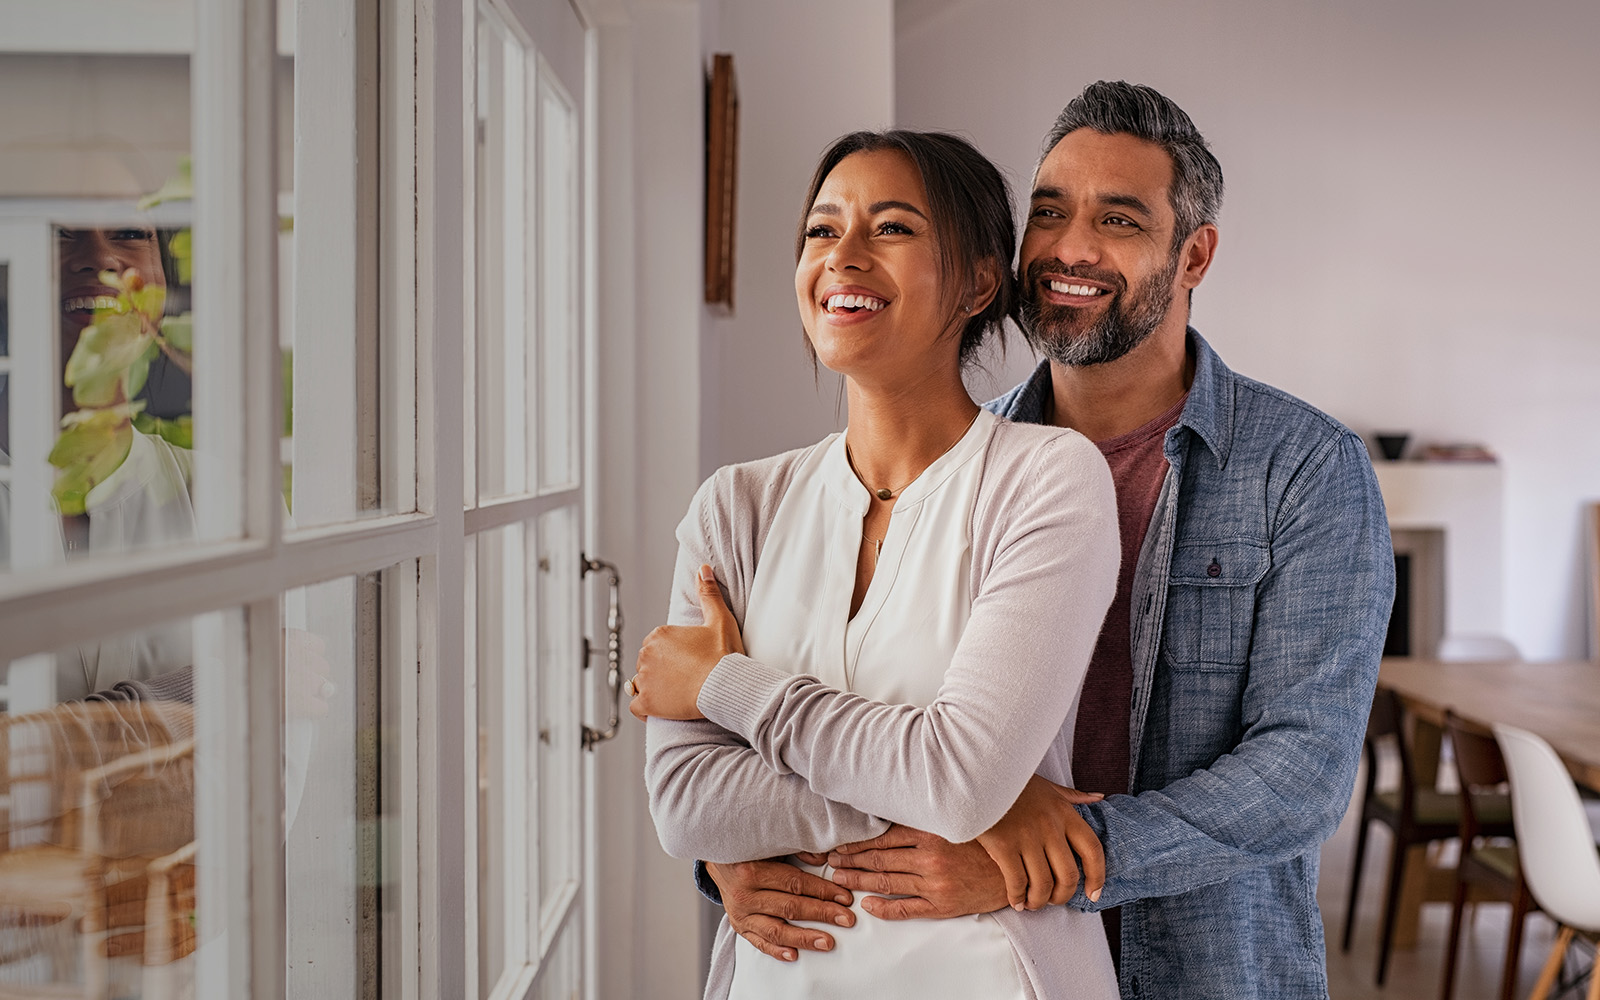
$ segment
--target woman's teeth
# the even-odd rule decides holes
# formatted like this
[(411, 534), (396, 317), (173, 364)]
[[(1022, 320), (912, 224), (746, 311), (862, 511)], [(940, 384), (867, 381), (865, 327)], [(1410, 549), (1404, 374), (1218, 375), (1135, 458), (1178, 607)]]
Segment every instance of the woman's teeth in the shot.
[(120, 307), (116, 296), (86, 296), (67, 299), (64, 305), (66, 311), (85, 311), (116, 310)]
[(825, 306), (828, 311), (865, 309), (869, 311), (879, 311), (887, 305), (887, 301), (870, 296), (857, 294), (838, 294), (826, 297)]
[(1105, 294), (1106, 290), (1091, 286), (1052, 280), (1048, 282), (1051, 290), (1058, 293), (1082, 296), (1091, 296)]

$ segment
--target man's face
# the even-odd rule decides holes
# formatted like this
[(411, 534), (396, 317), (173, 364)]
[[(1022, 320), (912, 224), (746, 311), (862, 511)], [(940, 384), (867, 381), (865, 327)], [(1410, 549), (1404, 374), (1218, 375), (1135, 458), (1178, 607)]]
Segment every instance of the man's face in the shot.
[(1183, 241), (1174, 239), (1175, 218), (1168, 198), (1174, 170), (1169, 155), (1158, 145), (1124, 134), (1106, 135), (1087, 128), (1068, 133), (1046, 156), (1037, 173), (1019, 259), (1022, 327), (1030, 343), (1050, 360), (1074, 367), (1114, 362), (1142, 343), (1166, 318), (1179, 285), (1177, 278)]

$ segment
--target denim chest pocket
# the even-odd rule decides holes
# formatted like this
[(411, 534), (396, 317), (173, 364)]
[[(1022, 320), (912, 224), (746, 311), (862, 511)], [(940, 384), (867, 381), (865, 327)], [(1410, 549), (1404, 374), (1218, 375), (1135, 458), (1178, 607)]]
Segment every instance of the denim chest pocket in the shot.
[(1181, 544), (1175, 550), (1172, 561), (1163, 645), (1172, 665), (1180, 669), (1227, 672), (1241, 669), (1247, 660), (1253, 629), (1256, 588), (1270, 568), (1270, 552), (1265, 545), (1244, 538)]

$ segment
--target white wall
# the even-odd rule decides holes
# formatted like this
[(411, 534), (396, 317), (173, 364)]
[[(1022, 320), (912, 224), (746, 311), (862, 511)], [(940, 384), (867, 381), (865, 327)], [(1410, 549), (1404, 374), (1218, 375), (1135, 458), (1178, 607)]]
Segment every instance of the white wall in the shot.
[[(1196, 296), (1194, 322), (1234, 368), (1302, 396), (1360, 431), (1403, 428), (1416, 440), (1484, 441), (1502, 457), (1505, 473), (1505, 630), (1530, 659), (1584, 656), (1580, 504), (1600, 496), (1600, 328), (1591, 293), (1600, 259), (1600, 193), (1594, 179), (1600, 156), (1600, 65), (1593, 57), (1600, 6), (1586, 0), (1535, 0), (1510, 7), (1474, 0), (1346, 0), (1337, 4), (1283, 4), (1267, 0), (1078, 5), (1052, 0), (899, 0), (896, 27), (896, 117), (903, 126), (964, 129), (1025, 188), (1043, 135), (1061, 106), (1089, 82), (1103, 78), (1149, 83), (1180, 102), (1212, 143), (1228, 180), (1218, 263)], [(1013, 349), (1014, 370), (1028, 351)]]
[(793, 236), (810, 176), (825, 145), (841, 134), (859, 128), (882, 128), (892, 123), (894, 106), (892, 10), (890, 0), (706, 0), (703, 35), (707, 60), (715, 52), (733, 53), (740, 103), (734, 313), (728, 317), (707, 309), (703, 330), (701, 401), (702, 472), (810, 443), (843, 425), (843, 407), (837, 396), (837, 381), (825, 371), (816, 383), (804, 350), (794, 289)]

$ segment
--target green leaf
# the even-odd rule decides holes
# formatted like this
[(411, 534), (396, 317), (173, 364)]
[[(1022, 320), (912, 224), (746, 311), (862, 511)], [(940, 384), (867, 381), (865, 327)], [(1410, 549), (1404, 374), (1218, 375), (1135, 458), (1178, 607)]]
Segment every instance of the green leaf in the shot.
[(163, 336), (172, 347), (188, 355), (193, 354), (193, 324), (192, 313), (187, 312), (177, 316), (163, 319), (160, 326)]
[(293, 393), (294, 371), (294, 352), (292, 348), (283, 348), (281, 352), (282, 360), (282, 384), (284, 415), (284, 423), (282, 436), (288, 437), (293, 435)]
[(73, 389), (73, 399), (81, 407), (100, 407), (116, 402), (119, 388), (128, 399), (133, 393), (126, 389), (131, 367), (147, 356), (155, 341), (153, 335), (146, 333), (138, 317), (132, 313), (109, 316), (84, 329), (66, 365), (64, 384)]
[(166, 290), (164, 285), (147, 282), (139, 291), (126, 293), (131, 308), (142, 314), (153, 323), (158, 322), (163, 315), (166, 295)]
[(138, 211), (145, 211), (167, 201), (193, 200), (192, 160), (186, 155), (179, 160), (177, 174), (168, 178), (159, 190), (140, 199), (137, 205)]
[(169, 241), (169, 251), (175, 262), (179, 282), (184, 285), (191, 285), (193, 265), (192, 232), (188, 227), (175, 232)]
[(116, 407), (99, 411), (63, 432), (49, 455), (50, 464), (61, 470), (51, 491), (63, 515), (85, 514), (87, 496), (96, 485), (104, 481), (121, 466), (130, 451), (134, 432), (126, 408)]
[(159, 346), (152, 337), (150, 343), (144, 353), (127, 369), (126, 380), (124, 387), (125, 398), (132, 400), (142, 390), (146, 383), (150, 366), (160, 352)]

